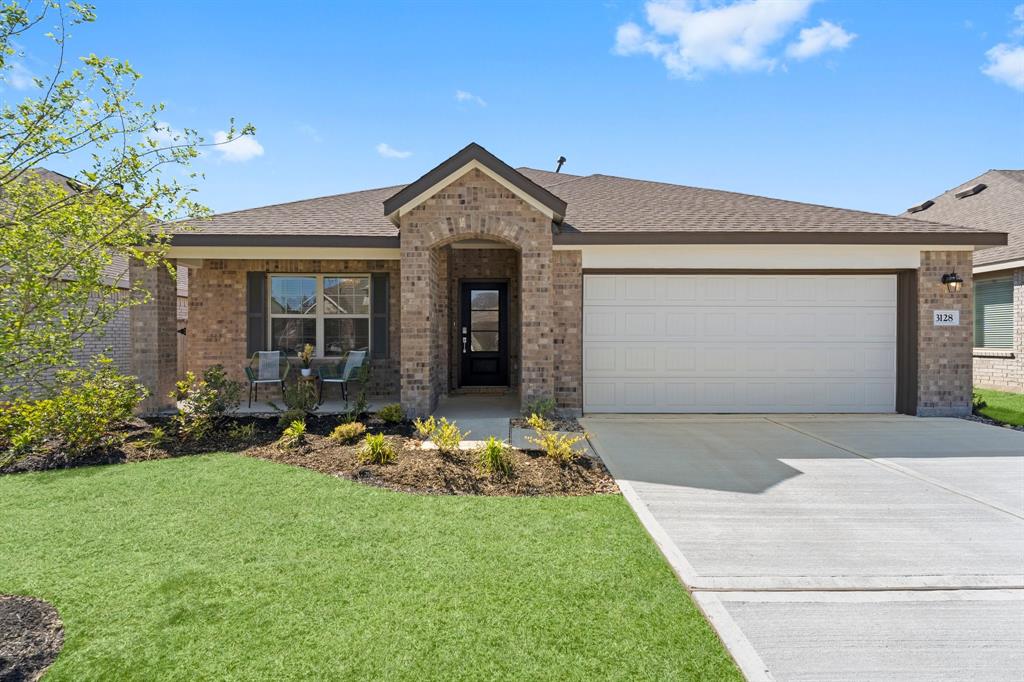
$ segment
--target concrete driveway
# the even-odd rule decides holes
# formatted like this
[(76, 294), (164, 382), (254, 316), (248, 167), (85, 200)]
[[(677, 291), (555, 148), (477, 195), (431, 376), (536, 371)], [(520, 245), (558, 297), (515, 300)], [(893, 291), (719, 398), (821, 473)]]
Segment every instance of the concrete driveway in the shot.
[(956, 419), (921, 419), (899, 416), (778, 415), (774, 416), (607, 416), (584, 418), (594, 448), (606, 462), (633, 508), (708, 616), (750, 679), (801, 680), (1024, 680), (1024, 433)]

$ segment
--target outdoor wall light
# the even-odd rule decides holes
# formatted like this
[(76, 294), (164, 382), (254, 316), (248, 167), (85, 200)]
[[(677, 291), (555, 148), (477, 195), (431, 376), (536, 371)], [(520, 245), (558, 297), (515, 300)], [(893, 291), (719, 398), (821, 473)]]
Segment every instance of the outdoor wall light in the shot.
[(963, 280), (954, 270), (954, 272), (943, 275), (941, 279), (942, 284), (946, 287), (949, 293), (954, 294), (958, 293), (961, 289), (963, 284)]

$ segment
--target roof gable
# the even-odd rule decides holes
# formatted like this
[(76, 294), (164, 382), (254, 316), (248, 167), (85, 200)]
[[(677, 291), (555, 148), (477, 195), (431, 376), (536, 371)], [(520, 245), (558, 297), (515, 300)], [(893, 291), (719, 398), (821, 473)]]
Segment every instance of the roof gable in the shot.
[(561, 223), (567, 208), (566, 202), (499, 159), (477, 143), (470, 143), (460, 151), (384, 201), (384, 213), (397, 225), (399, 216), (415, 207), (444, 187), (474, 168), (480, 170), (542, 212), (548, 214), (554, 222)]

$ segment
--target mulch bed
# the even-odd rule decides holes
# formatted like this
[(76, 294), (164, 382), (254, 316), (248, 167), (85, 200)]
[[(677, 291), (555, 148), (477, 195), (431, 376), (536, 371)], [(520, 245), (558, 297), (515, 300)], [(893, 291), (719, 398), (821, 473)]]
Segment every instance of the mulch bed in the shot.
[[(536, 452), (510, 449), (515, 471), (507, 478), (481, 474), (474, 466), (474, 452), (464, 451), (450, 456), (422, 448), (410, 423), (387, 424), (371, 415), (363, 415), (367, 433), (382, 433), (388, 436), (397, 453), (397, 461), (388, 465), (365, 465), (358, 460), (359, 444), (343, 445), (326, 437), (342, 420), (341, 416), (313, 416), (307, 417), (307, 443), (294, 450), (286, 450), (275, 444), (281, 433), (276, 418), (246, 417), (230, 420), (201, 443), (182, 442), (175, 438), (173, 424), (168, 420), (133, 420), (122, 440), (85, 457), (70, 459), (56, 448), (28, 456), (0, 469), (1, 474), (103, 464), (125, 463), (225, 451), (289, 464), (367, 484), (398, 491), (425, 494), (522, 496), (551, 495), (573, 496), (619, 492), (614, 480), (599, 460), (584, 456), (563, 466)], [(254, 436), (244, 442), (231, 435), (231, 426), (251, 423), (256, 427)], [(153, 445), (150, 440), (154, 426), (162, 427), (169, 436), (165, 443)], [(571, 430), (560, 422), (557, 430)]]
[(56, 658), (63, 645), (63, 625), (56, 609), (48, 602), (28, 597), (12, 595), (0, 595), (0, 681), (5, 682), (37, 681)]
[(1020, 426), (1002, 423), (979, 414), (971, 414), (960, 418), (967, 420), (1008, 429), (1020, 431), (1024, 431), (1024, 426)]
[[(584, 432), (583, 428), (576, 419), (577, 418), (570, 418), (548, 419), (552, 426), (552, 430), (562, 432)], [(518, 428), (529, 429), (531, 428), (526, 419), (521, 417), (511, 419), (511, 427)]]

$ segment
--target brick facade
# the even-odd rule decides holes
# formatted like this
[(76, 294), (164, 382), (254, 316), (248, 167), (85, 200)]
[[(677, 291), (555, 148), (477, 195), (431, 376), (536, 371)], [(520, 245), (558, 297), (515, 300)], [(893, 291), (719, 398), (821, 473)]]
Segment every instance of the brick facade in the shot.
[[(972, 253), (968, 251), (922, 251), (918, 274), (918, 309), (919, 321), (918, 344), (918, 416), (953, 416), (969, 414), (971, 410), (973, 359), (973, 318)], [(934, 326), (932, 313), (936, 310), (960, 310), (960, 322), (958, 326)], [(964, 285), (958, 294), (950, 294), (941, 282), (942, 275), (955, 270), (964, 279)]]
[(554, 319), (554, 349), (555, 385), (554, 396), (560, 409), (574, 413), (581, 413), (583, 404), (582, 397), (582, 315), (583, 299), (582, 251), (553, 251), (553, 272), (552, 303)]
[[(1009, 273), (1013, 281), (1013, 302), (1014, 336), (1012, 348), (998, 351), (979, 349), (975, 349), (974, 366), (974, 382), (976, 386), (1013, 392), (1024, 392), (1024, 268), (1018, 268)], [(978, 281), (984, 277), (1006, 277), (1006, 271), (997, 273), (989, 273), (975, 277)]]
[(131, 331), (131, 363), (133, 372), (140, 382), (150, 390), (151, 394), (140, 406), (141, 412), (156, 412), (171, 405), (170, 393), (174, 388), (177, 366), (177, 290), (175, 282), (165, 267), (146, 268), (141, 261), (133, 259), (130, 265), (131, 282), (140, 284), (152, 296), (148, 303), (129, 307), (129, 315)]

